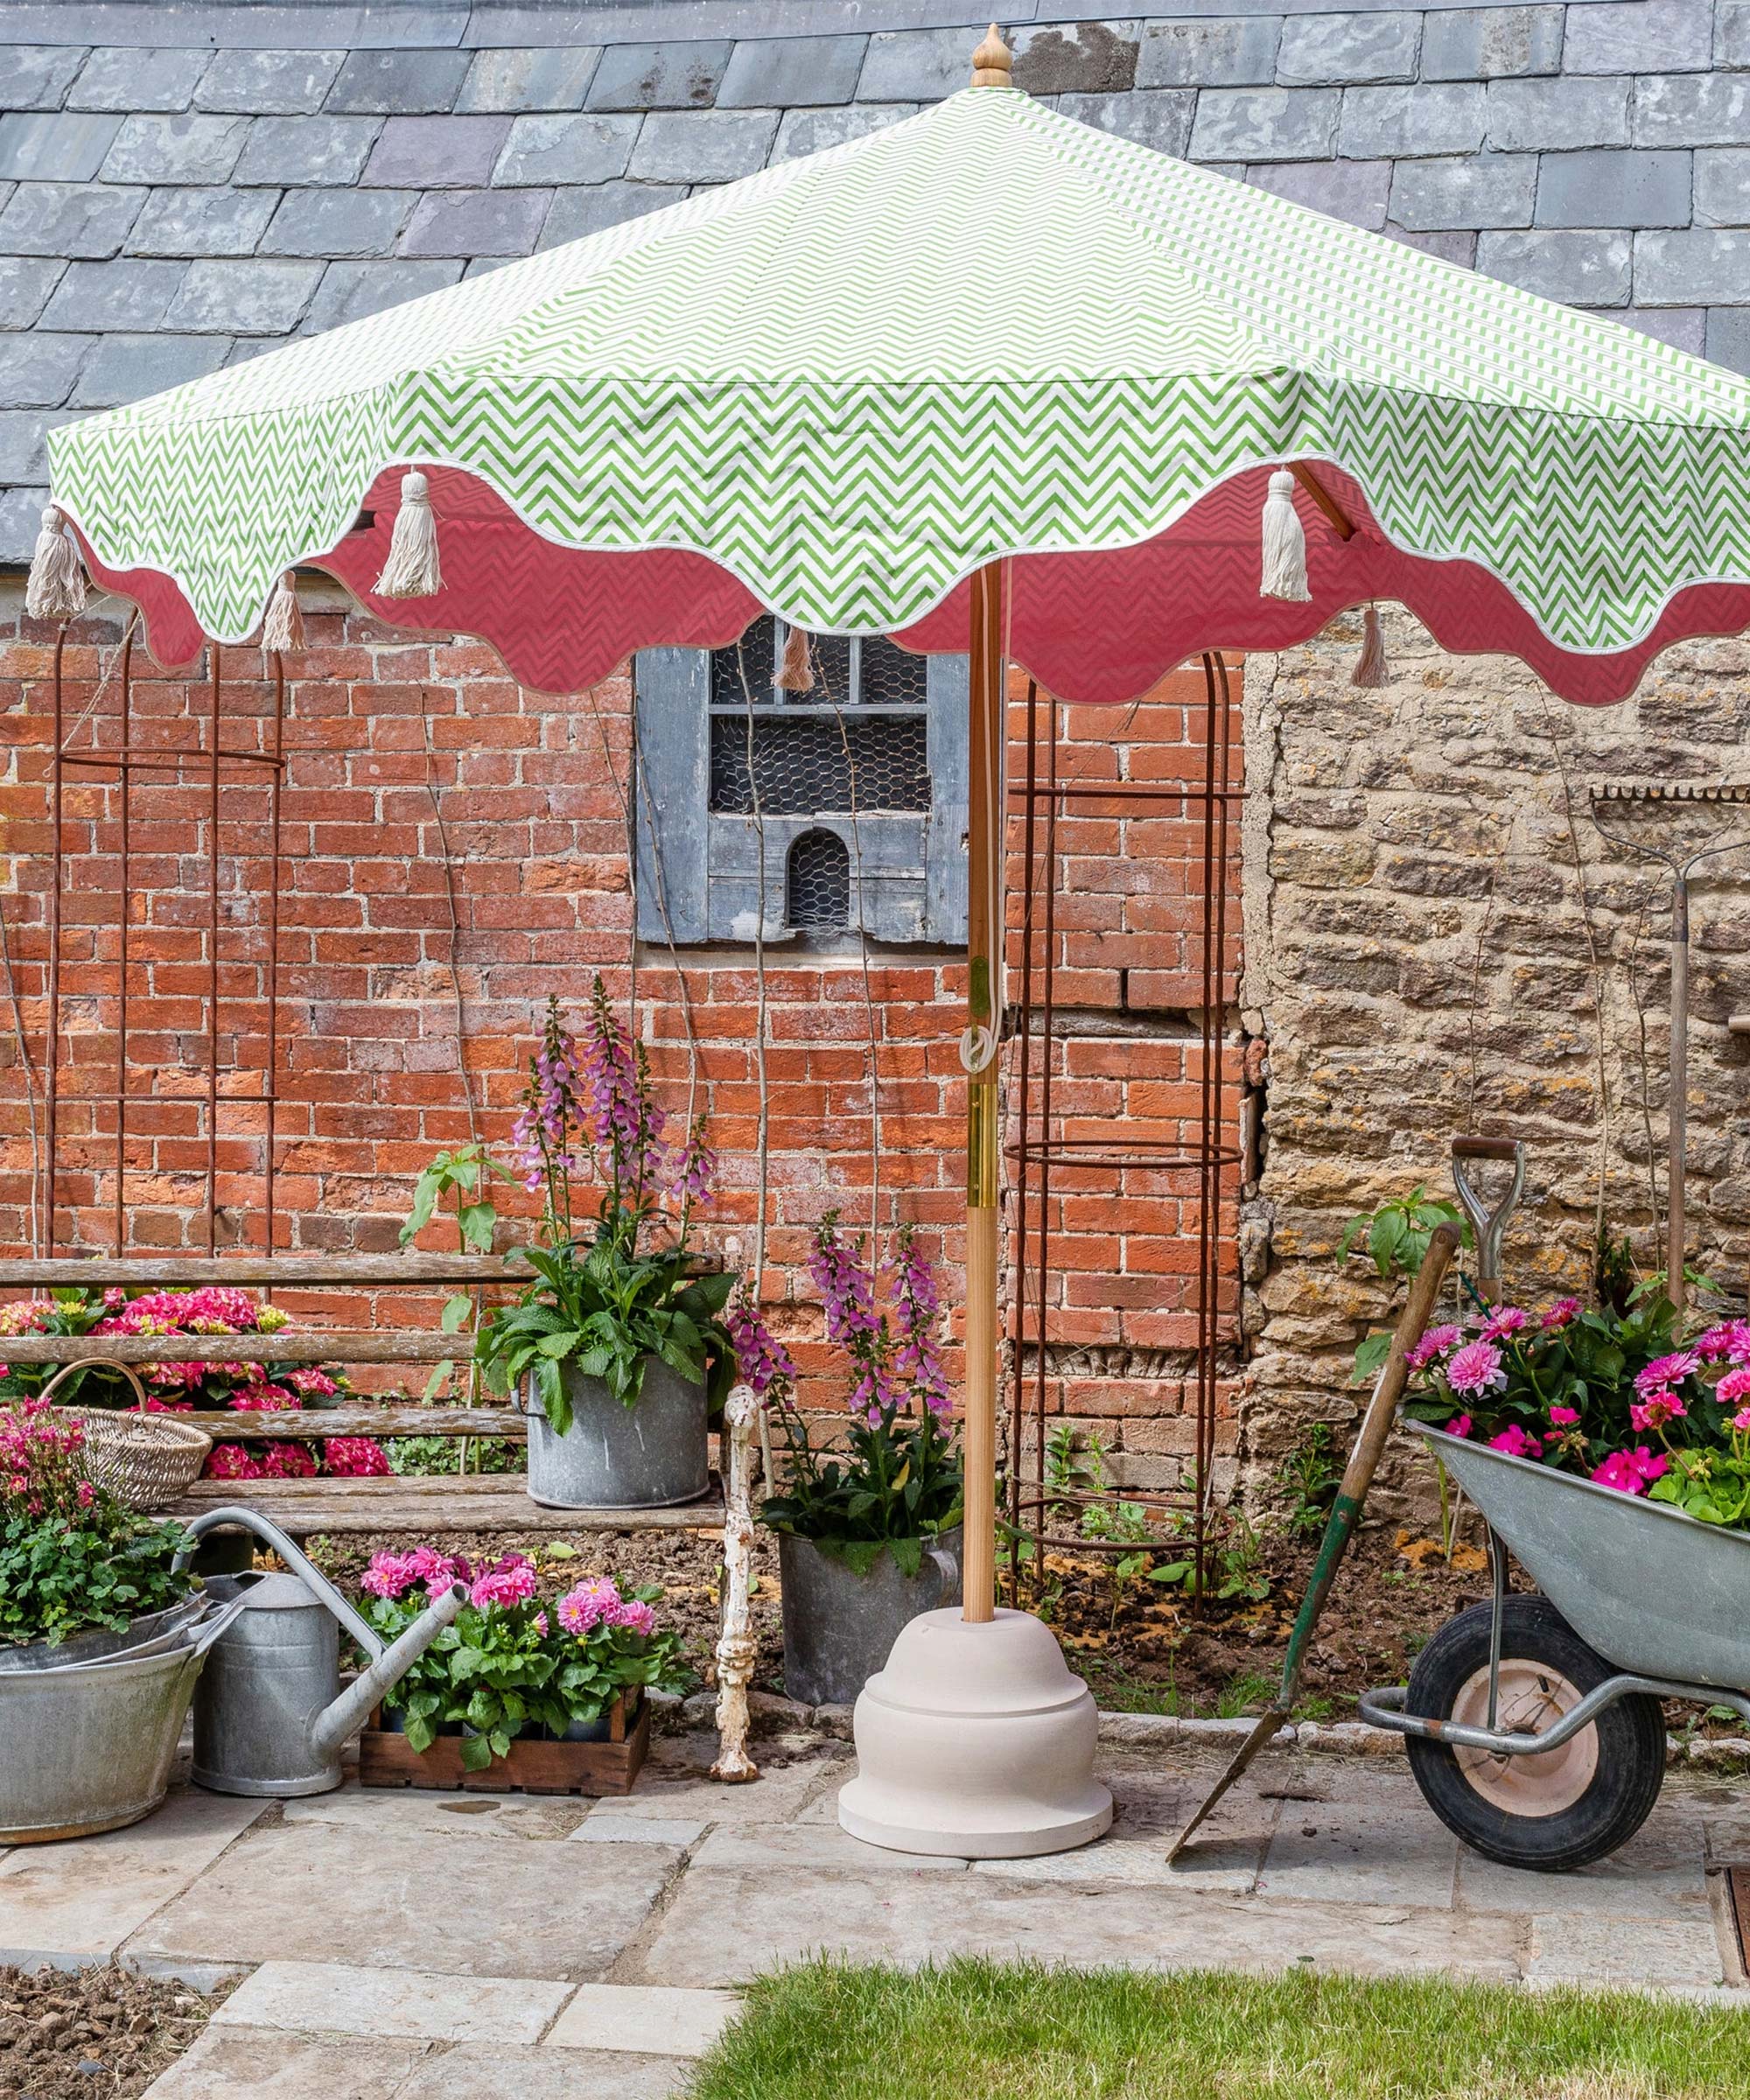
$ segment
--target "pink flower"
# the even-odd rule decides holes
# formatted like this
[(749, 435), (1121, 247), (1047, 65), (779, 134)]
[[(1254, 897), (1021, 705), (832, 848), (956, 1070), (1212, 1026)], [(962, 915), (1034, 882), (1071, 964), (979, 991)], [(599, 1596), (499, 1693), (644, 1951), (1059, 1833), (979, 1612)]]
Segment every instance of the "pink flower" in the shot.
[(611, 1578), (603, 1577), (579, 1584), (558, 1600), (556, 1608), (560, 1625), (580, 1640), (604, 1622), (612, 1623), (622, 1605), (618, 1584)]
[(1670, 1469), (1670, 1460), (1663, 1452), (1654, 1454), (1645, 1446), (1638, 1446), (1630, 1456), (1643, 1482), (1650, 1483), (1661, 1477)]
[(1632, 1426), (1640, 1431), (1656, 1430), (1670, 1420), (1686, 1416), (1687, 1409), (1679, 1394), (1669, 1389), (1646, 1392), (1642, 1401), (1631, 1404), (1629, 1411)]
[(512, 1553), (503, 1556), (497, 1564), (477, 1576), (470, 1588), (470, 1602), (477, 1608), (512, 1605), (525, 1601), (535, 1594), (536, 1584), (534, 1565), (526, 1557)]
[(1703, 1334), (1693, 1345), (1695, 1354), (1705, 1362), (1728, 1359), (1736, 1364), (1743, 1364), (1750, 1355), (1750, 1320), (1731, 1320), (1719, 1324)]
[(1555, 1302), (1543, 1315), (1541, 1325), (1544, 1332), (1555, 1332), (1565, 1328), (1578, 1315), (1581, 1308), (1581, 1300), (1577, 1297), (1568, 1297)]
[(1506, 1375), (1501, 1353), (1491, 1342), (1480, 1339), (1455, 1351), (1446, 1367), (1446, 1380), (1452, 1391), (1470, 1397), (1506, 1386)]
[(1571, 1426), (1578, 1423), (1582, 1418), (1578, 1410), (1558, 1404), (1552, 1404), (1549, 1410), (1549, 1418), (1552, 1424), (1561, 1427)]
[(324, 1447), (324, 1461), (327, 1473), (337, 1477), (379, 1477), (390, 1475), (393, 1470), (386, 1452), (374, 1438), (361, 1437), (327, 1438)]
[(1445, 1426), (1446, 1433), (1466, 1439), (1471, 1436), (1474, 1425), (1472, 1417), (1467, 1414), (1460, 1414), (1452, 1418)]
[(1731, 1424), (1732, 1429), (1740, 1432), (1750, 1432), (1750, 1407), (1746, 1407), (1732, 1417)]
[(1637, 1373), (1634, 1381), (1637, 1390), (1644, 1396), (1658, 1389), (1675, 1386), (1698, 1368), (1698, 1358), (1693, 1351), (1681, 1350), (1651, 1361)]
[(655, 1617), (653, 1607), (647, 1602), (637, 1599), (623, 1601), (612, 1614), (612, 1623), (640, 1636), (648, 1636), (654, 1631)]
[(1722, 1405), (1732, 1404), (1750, 1396), (1750, 1367), (1738, 1367), (1726, 1371), (1718, 1381), (1714, 1389), (1714, 1396)]
[(1643, 1491), (1644, 1482), (1642, 1472), (1634, 1459), (1628, 1452), (1619, 1452), (1612, 1454), (1590, 1474), (1595, 1483), (1630, 1494), (1638, 1494)]
[(95, 1498), (95, 1490), (89, 1480), (82, 1480), (77, 1484), (76, 1499), (80, 1508), (88, 1508)]
[(1537, 1456), (1540, 1450), (1539, 1440), (1517, 1424), (1510, 1424), (1489, 1439), (1489, 1447), (1516, 1457)]
[(456, 1579), (458, 1564), (452, 1558), (442, 1554), (430, 1545), (421, 1545), (407, 1556), (410, 1580), (422, 1582), (432, 1592), (447, 1587)]
[(415, 1556), (381, 1550), (374, 1555), (364, 1575), (360, 1578), (360, 1586), (368, 1593), (384, 1600), (398, 1600), (416, 1578), (412, 1564)]
[(244, 1447), (233, 1444), (222, 1444), (215, 1447), (208, 1457), (205, 1469), (206, 1475), (212, 1478), (248, 1480), (263, 1477), (263, 1467)]
[(1480, 1339), (1491, 1340), (1516, 1334), (1523, 1329), (1528, 1323), (1528, 1314), (1517, 1306), (1501, 1306), (1492, 1311), (1485, 1321), (1480, 1331)]
[(1461, 1331), (1457, 1326), (1446, 1325), (1428, 1330), (1420, 1340), (1406, 1353), (1406, 1363), (1411, 1370), (1423, 1368), (1436, 1357), (1451, 1349), (1460, 1340)]

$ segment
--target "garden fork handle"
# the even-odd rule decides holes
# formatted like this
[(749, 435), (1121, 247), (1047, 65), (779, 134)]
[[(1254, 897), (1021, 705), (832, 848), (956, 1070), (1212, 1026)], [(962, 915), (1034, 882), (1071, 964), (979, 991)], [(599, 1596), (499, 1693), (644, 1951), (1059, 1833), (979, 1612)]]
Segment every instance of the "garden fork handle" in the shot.
[[(1473, 1228), (1476, 1248), (1478, 1295), (1489, 1304), (1499, 1302), (1502, 1288), (1502, 1247), (1506, 1224), (1522, 1192), (1525, 1172), (1525, 1146), (1516, 1139), (1462, 1135), (1452, 1139), (1451, 1149), (1452, 1169), (1455, 1192)], [(1512, 1164), (1513, 1174), (1506, 1194), (1491, 1208), (1483, 1202), (1466, 1172), (1466, 1161), (1494, 1160)]]

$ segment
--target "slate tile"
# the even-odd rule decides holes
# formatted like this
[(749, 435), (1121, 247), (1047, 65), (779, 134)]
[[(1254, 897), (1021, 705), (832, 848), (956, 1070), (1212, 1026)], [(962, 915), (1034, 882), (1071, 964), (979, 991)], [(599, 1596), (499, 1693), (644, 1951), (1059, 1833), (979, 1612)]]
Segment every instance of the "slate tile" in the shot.
[(256, 120), (234, 177), (238, 185), (304, 186), (350, 186), (359, 179), (382, 122), (372, 116), (268, 116)]
[(36, 321), (68, 265), (56, 257), (0, 256), (0, 329), (29, 329)]
[(464, 267), (459, 260), (341, 261), (330, 263), (303, 324), (308, 332), (320, 332), (416, 298), (458, 281)]
[(540, 245), (542, 249), (562, 245), (683, 200), (688, 193), (685, 186), (612, 181), (603, 185), (557, 190), (542, 232)]
[(786, 111), (781, 117), (778, 135), (768, 158), (774, 164), (809, 155), (881, 130), (917, 112), (917, 104), (903, 103), (857, 103), (844, 108), (800, 108)]
[(624, 176), (642, 120), (634, 114), (578, 114), (571, 115), (529, 115), (515, 118), (491, 178), (495, 185), (511, 186), (566, 184), (593, 186)]
[(6, 107), (11, 110), (56, 109), (61, 107), (68, 89), (85, 61), (88, 53), (83, 46), (0, 45), (0, 76), (4, 78)]
[(117, 332), (96, 339), (94, 350), (84, 364), (68, 405), (79, 408), (104, 409), (142, 399), (207, 374), (223, 365), (231, 343), (222, 335), (185, 335)]
[(312, 298), (324, 271), (318, 262), (255, 258), (248, 260), (199, 260), (192, 262), (167, 315), (168, 326), (191, 332), (222, 332), (239, 335), (282, 335), (293, 329)]
[(591, 83), (584, 106), (591, 109), (662, 110), (706, 108), (710, 104), (732, 53), (727, 41), (673, 44), (647, 43), (611, 46), (605, 50)]
[(578, 110), (581, 108), (602, 54), (598, 46), (578, 46), (536, 48), (482, 50), (475, 53), (468, 76), (455, 104), (457, 112), (510, 113)]
[(762, 169), (777, 129), (777, 112), (654, 112), (645, 119), (626, 171), (634, 179), (687, 184), (729, 181)]
[(272, 192), (208, 186), (198, 187), (171, 187), (152, 189), (126, 243), (129, 253), (149, 256), (248, 256), (254, 253), (273, 214), (276, 199)]
[(102, 260), (118, 253), (147, 196), (144, 187), (41, 181), (18, 185), (0, 216), (0, 248), (15, 254), (87, 260)]
[(10, 111), (0, 115), (0, 179), (82, 182), (94, 178), (122, 123), (118, 116), (98, 113)]
[(241, 116), (192, 114), (178, 116), (137, 115), (126, 117), (102, 164), (106, 179), (122, 182), (175, 183), (222, 183), (229, 178), (243, 149), (249, 120)]
[(390, 116), (386, 122), (361, 179), (365, 185), (422, 189), (476, 187), (487, 184), (510, 129), (511, 120), (504, 116)]
[(414, 115), (445, 112), (452, 108), (471, 66), (471, 52), (450, 49), (356, 49), (347, 55), (324, 106), (328, 111), (373, 114)]
[(403, 237), (401, 253), (410, 256), (510, 257), (533, 253), (552, 193), (545, 189), (444, 190), (423, 198)]
[(195, 106), (214, 112), (263, 116), (309, 114), (318, 110), (336, 79), (346, 55), (342, 50), (222, 50), (214, 54), (194, 90)]
[(0, 336), (0, 409), (60, 406), (67, 400), (81, 366), (97, 340), (90, 335), (37, 332), (17, 332)]
[(206, 50), (192, 48), (144, 49), (130, 46), (94, 49), (66, 97), (67, 108), (127, 112), (179, 112), (188, 109), (195, 85), (209, 62)]
[(110, 261), (75, 262), (69, 265), (44, 314), (46, 326), (98, 332), (111, 328), (147, 329), (157, 327), (182, 282), (187, 267), (182, 261), (155, 261), (124, 257)]
[(854, 95), (868, 43), (864, 36), (848, 35), (801, 38), (748, 38), (737, 42), (715, 96), (718, 108), (786, 108), (849, 103)]
[(419, 197), (416, 190), (322, 190), (288, 191), (284, 196), (259, 246), (262, 254), (336, 259), (389, 256)]

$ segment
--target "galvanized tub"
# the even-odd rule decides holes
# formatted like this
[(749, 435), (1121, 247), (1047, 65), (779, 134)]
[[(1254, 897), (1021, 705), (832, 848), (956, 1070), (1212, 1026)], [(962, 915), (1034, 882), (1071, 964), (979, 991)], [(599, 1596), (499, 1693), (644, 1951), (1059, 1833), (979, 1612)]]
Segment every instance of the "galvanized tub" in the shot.
[(0, 1844), (31, 1844), (91, 1835), (131, 1824), (153, 1811), (164, 1799), (185, 1718), (210, 1645), (228, 1623), (230, 1614), (219, 1611), (198, 1626), (185, 1628), (179, 1644), (140, 1656), (92, 1660), (51, 1669), (9, 1671), (0, 1676)]
[(1544, 1593), (1584, 1640), (1619, 1670), (1657, 1679), (1743, 1691), (1750, 1685), (1750, 1534), (1698, 1522), (1681, 1511), (1460, 1438), (1425, 1424), (1410, 1422)]
[(121, 1632), (99, 1628), (78, 1634), (54, 1646), (42, 1641), (18, 1647), (0, 1647), (0, 1671), (53, 1670), (132, 1650), (192, 1622), (206, 1610), (206, 1600), (196, 1591), (186, 1601), (157, 1613), (141, 1615)]
[(528, 1495), (542, 1506), (562, 1508), (643, 1508), (685, 1503), (704, 1495), (710, 1485), (707, 1397), (704, 1384), (692, 1384), (654, 1356), (648, 1362), (640, 1399), (631, 1409), (612, 1396), (602, 1381), (586, 1376), (570, 1365), (562, 1368), (574, 1416), (564, 1436), (555, 1434), (532, 1395), (528, 1405)]
[(961, 1601), (961, 1532), (957, 1528), (927, 1547), (918, 1574), (907, 1577), (885, 1550), (866, 1573), (859, 1574), (811, 1540), (785, 1533), (779, 1537), (787, 1697), (809, 1705), (854, 1704), (868, 1679), (884, 1669), (900, 1630), (919, 1614)]

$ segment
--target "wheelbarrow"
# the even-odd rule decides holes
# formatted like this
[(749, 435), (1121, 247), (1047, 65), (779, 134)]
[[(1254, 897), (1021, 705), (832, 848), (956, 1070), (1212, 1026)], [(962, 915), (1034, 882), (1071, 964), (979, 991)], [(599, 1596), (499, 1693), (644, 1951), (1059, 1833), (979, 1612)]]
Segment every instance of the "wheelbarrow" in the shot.
[[(1369, 1690), (1359, 1703), (1363, 1720), (1404, 1734), (1411, 1771), (1428, 1805), (1466, 1844), (1489, 1858), (1516, 1867), (1555, 1872), (1586, 1866), (1619, 1849), (1642, 1824), (1657, 1798), (1665, 1769), (1664, 1698), (1728, 1705), (1750, 1723), (1750, 1635), (1742, 1605), (1750, 1589), (1750, 1534), (1699, 1522), (1680, 1511), (1410, 1422), (1471, 1500), (1487, 1525), (1494, 1598), (1450, 1620), (1418, 1654), (1406, 1686)], [(1537, 1586), (1538, 1594), (1511, 1593), (1507, 1585), (1509, 1551)]]

